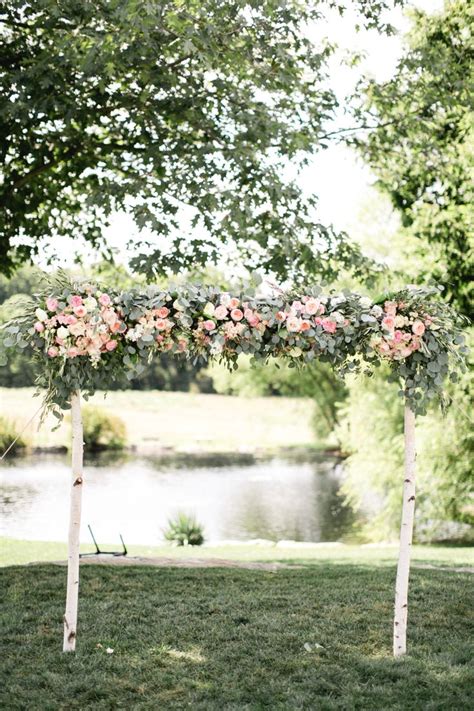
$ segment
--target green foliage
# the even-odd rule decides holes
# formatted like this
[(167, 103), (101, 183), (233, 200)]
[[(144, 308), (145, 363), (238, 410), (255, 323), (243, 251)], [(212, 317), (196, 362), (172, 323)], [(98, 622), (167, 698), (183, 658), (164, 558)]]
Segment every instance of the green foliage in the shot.
[[(323, 22), (324, 9), (352, 7), (363, 24), (384, 29), (381, 12), (398, 1), (308, 2), (271, 0), (226, 2), (207, 0), (149, 2), (134, 0), (88, 2), (45, 0), (10, 0), (0, 8), (0, 152), (2, 159), (0, 266), (7, 271), (35, 256), (47, 240), (73, 236), (106, 253), (103, 229), (113, 211), (124, 210), (131, 214), (139, 230), (148, 229), (161, 240), (159, 249), (144, 238), (138, 242), (133, 265), (148, 276), (218, 261), (223, 243), (236, 244), (240, 262), (259, 266), (280, 276), (317, 272), (330, 279), (344, 263), (350, 271), (363, 272), (366, 265), (357, 248), (314, 219), (315, 198), (305, 198), (296, 183), (281, 178), (290, 161), (297, 168), (329, 141), (328, 126), (339, 104), (327, 81), (327, 63), (334, 49), (330, 41), (314, 45), (305, 30), (308, 23)], [(188, 231), (182, 226), (183, 204), (190, 222)], [(322, 256), (321, 242), (328, 248)]]
[(472, 166), (474, 158), (474, 104), (472, 87), (474, 81), (473, 6), (468, 0), (447, 0), (443, 13), (427, 15), (418, 11), (412, 14), (413, 26), (408, 38), (408, 46), (392, 79), (381, 84), (372, 80), (365, 83), (365, 102), (356, 112), (362, 124), (376, 127), (354, 141), (377, 176), (380, 188), (389, 195), (407, 231), (419, 239), (422, 252), (429, 244), (438, 259), (434, 266), (428, 263), (418, 276), (430, 281), (434, 278), (445, 286), (447, 297), (465, 314), (471, 313), (473, 292), (472, 287), (474, 235)]
[(86, 450), (116, 449), (123, 449), (126, 445), (127, 440), (125, 424), (119, 417), (108, 412), (100, 408), (91, 406), (83, 406), (82, 411), (84, 438), (84, 442)]
[[(397, 397), (396, 388), (387, 385), (387, 372), (382, 372), (378, 377), (350, 382), (349, 397), (342, 409), (338, 434), (341, 444), (349, 454), (344, 465), (344, 481), (343, 490), (352, 506), (366, 515), (365, 533), (371, 540), (386, 540), (397, 538), (400, 524), (404, 450), (403, 431), (403, 405)], [(416, 430), (417, 452), (417, 490), (415, 536), (418, 541), (469, 536), (468, 523), (474, 523), (472, 504), (474, 493), (472, 474), (472, 462), (474, 454), (474, 443), (469, 415), (469, 379), (466, 374), (460, 382), (450, 387), (453, 404), (444, 416), (437, 411), (430, 411), (426, 417), (417, 419)]]
[(349, 291), (324, 293), (319, 285), (308, 287), (302, 292), (279, 290), (267, 297), (258, 296), (254, 283), (233, 295), (213, 287), (193, 283), (166, 290), (153, 287), (119, 293), (90, 282), (73, 282), (61, 271), (57, 276), (46, 279), (43, 291), (28, 300), (21, 314), (4, 325), (0, 348), (0, 365), (7, 365), (9, 352), (30, 352), (37, 362), (38, 384), (46, 389), (45, 406), (61, 420), (63, 409), (69, 408), (71, 392), (81, 390), (88, 396), (125, 376), (131, 380), (141, 375), (155, 354), (164, 352), (179, 358), (190, 357), (195, 365), (216, 358), (236, 370), (240, 354), (251, 355), (253, 364), (265, 363), (272, 358), (285, 359), (290, 368), (308, 366), (319, 360), (330, 365), (343, 375), (386, 362), (390, 364), (392, 379), (401, 383), (400, 395), (405, 397), (414, 411), (423, 415), (430, 400), (442, 394), (447, 375), (454, 379), (464, 370), (467, 350), (461, 328), (463, 322), (451, 308), (439, 302), (437, 289), (406, 288), (396, 293), (382, 296), (374, 303), (371, 299)]
[(19, 433), (14, 423), (5, 417), (0, 416), (0, 457), (10, 446), (16, 440), (14, 447), (10, 451), (9, 456), (14, 455), (17, 450), (23, 449), (27, 446), (27, 442), (22, 436), (18, 437)]
[(0, 704), (8, 711), (66, 709), (93, 711), (101, 709), (228, 711), (292, 710), (338, 711), (354, 709), (368, 711), (471, 711), (473, 704), (472, 576), (435, 570), (413, 570), (410, 581), (409, 654), (403, 660), (391, 659), (390, 644), (393, 608), (394, 567), (388, 566), (313, 562), (273, 573), (260, 570), (160, 568), (85, 564), (81, 571), (80, 625), (76, 656), (61, 653), (61, 620), (64, 604), (65, 570), (53, 565), (11, 567), (1, 570), (3, 646)]
[(203, 527), (197, 522), (195, 518), (181, 512), (176, 515), (175, 519), (168, 520), (168, 528), (165, 533), (165, 539), (179, 546), (201, 546), (204, 542)]

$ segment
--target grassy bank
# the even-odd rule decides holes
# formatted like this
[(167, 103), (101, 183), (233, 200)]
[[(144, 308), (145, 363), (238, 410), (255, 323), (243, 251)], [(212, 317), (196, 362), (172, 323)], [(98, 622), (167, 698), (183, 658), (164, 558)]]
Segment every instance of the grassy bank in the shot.
[[(398, 554), (397, 546), (363, 546), (336, 544), (299, 544), (295, 545), (249, 544), (242, 543), (241, 545), (232, 545), (189, 547), (151, 546), (129, 545), (129, 555), (134, 556), (187, 558), (191, 557), (208, 558), (225, 558), (230, 560), (289, 562), (305, 564), (350, 564), (366, 566), (395, 566)], [(0, 566), (20, 565), (35, 562), (43, 562), (65, 560), (67, 556), (67, 548), (66, 543), (17, 540), (8, 538), (0, 538)], [(474, 547), (436, 546), (413, 546), (412, 559), (414, 563), (456, 567), (463, 566), (474, 566)], [(82, 545), (81, 552), (91, 552), (94, 548), (89, 545)], [(118, 547), (116, 544), (104, 545), (103, 549), (114, 550)]]
[(431, 570), (414, 570), (412, 577), (408, 658), (396, 661), (391, 658), (391, 633), (393, 572), (392, 568), (346, 563), (336, 566), (326, 562), (295, 570), (263, 571), (211, 569), (201, 570), (90, 566), (82, 571), (78, 649), (76, 655), (61, 655), (65, 570), (54, 566), (13, 567), (0, 570), (3, 618), (3, 673), (0, 696), (2, 707), (12, 711), (23, 709), (149, 709), (248, 710), (273, 709), (361, 709), (368, 710), (469, 709), (473, 707), (472, 634), (472, 576)]
[[(123, 419), (127, 428), (129, 444), (144, 449), (171, 447), (187, 451), (197, 449), (212, 451), (249, 451), (282, 447), (301, 447), (314, 446), (314, 436), (311, 430), (310, 421), (313, 405), (309, 399), (291, 398), (267, 398), (259, 397), (250, 399), (220, 395), (149, 391), (117, 391), (108, 393), (105, 399), (103, 393), (98, 393), (88, 402), (101, 407)], [(0, 413), (15, 421), (20, 430), (34, 414), (40, 403), (32, 388), (10, 389), (0, 387)], [(55, 433), (51, 430), (57, 423), (55, 418), (48, 418), (38, 432), (39, 415), (28, 428), (25, 434), (31, 446), (40, 447), (62, 446), (69, 441), (69, 423), (64, 423)]]

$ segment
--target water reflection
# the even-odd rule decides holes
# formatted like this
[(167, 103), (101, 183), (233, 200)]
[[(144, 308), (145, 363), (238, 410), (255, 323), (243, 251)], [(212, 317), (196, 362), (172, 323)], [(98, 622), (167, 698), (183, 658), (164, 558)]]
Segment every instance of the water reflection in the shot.
[[(336, 541), (350, 532), (353, 521), (352, 513), (342, 502), (338, 494), (340, 480), (337, 461), (333, 459), (320, 460), (312, 455), (258, 460), (250, 454), (225, 455), (203, 454), (172, 455), (163, 457), (139, 457), (129, 453), (124, 455), (103, 455), (86, 460), (86, 485), (84, 489), (82, 540), (88, 541), (87, 523), (91, 524), (98, 540), (108, 542), (115, 540), (121, 531), (127, 543), (157, 544), (161, 539), (168, 519), (180, 510), (194, 514), (204, 526), (207, 540), (263, 538), (275, 540)], [(41, 540), (65, 540), (67, 532), (70, 470), (66, 456), (43, 456), (21, 458), (0, 469), (0, 534), (12, 537)]]

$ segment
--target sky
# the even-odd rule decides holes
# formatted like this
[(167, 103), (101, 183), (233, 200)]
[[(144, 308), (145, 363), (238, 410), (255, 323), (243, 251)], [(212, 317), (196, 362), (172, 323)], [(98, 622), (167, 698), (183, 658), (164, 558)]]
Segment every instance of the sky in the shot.
[[(360, 76), (370, 76), (379, 81), (390, 79), (403, 50), (402, 35), (410, 28), (405, 9), (391, 10), (385, 17), (398, 30), (394, 36), (380, 36), (375, 30), (355, 32), (355, 13), (349, 12), (342, 18), (335, 12), (323, 26), (315, 26), (308, 29), (308, 34), (317, 42), (320, 36), (326, 35), (336, 39), (340, 49), (331, 62), (331, 85), (341, 99), (350, 94)], [(374, 176), (349, 147), (338, 144), (316, 154), (298, 177), (298, 181), (305, 192), (318, 196), (318, 219), (323, 223), (352, 234), (361, 212), (375, 193), (373, 188)], [(116, 260), (126, 263), (130, 256), (126, 250), (126, 242), (140, 234), (130, 217), (124, 213), (117, 213), (112, 218), (110, 226), (105, 230), (106, 239), (116, 250)], [(407, 6), (416, 7), (430, 13), (442, 10), (444, 0), (411, 0)], [(345, 67), (342, 63), (342, 57), (349, 51), (364, 51), (365, 58), (356, 70)], [(61, 246), (61, 266), (72, 266), (75, 243), (64, 240)], [(347, 126), (350, 119), (341, 115), (336, 120), (336, 126)]]

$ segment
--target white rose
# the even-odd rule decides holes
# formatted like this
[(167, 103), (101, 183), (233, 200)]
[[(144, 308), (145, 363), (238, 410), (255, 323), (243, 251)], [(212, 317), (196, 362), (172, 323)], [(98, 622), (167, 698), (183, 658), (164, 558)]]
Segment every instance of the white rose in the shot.
[(97, 300), (90, 296), (83, 301), (84, 305), (88, 310), (92, 310), (96, 308), (97, 304)]
[(383, 308), (378, 305), (374, 305), (371, 310), (371, 313), (377, 318), (381, 317), (383, 313)]
[(57, 336), (62, 339), (64, 339), (68, 337), (69, 336), (69, 332), (68, 328), (62, 326), (58, 328), (57, 332)]
[(368, 308), (372, 305), (372, 301), (370, 298), (366, 297), (361, 297), (359, 301), (361, 306), (364, 308)]
[(48, 318), (48, 314), (43, 309), (39, 308), (37, 308), (35, 312), (35, 314), (38, 320), (42, 322), (47, 320)]
[(344, 320), (344, 318), (343, 314), (337, 311), (336, 311), (331, 314), (331, 315), (337, 323), (342, 323)]
[(401, 315), (396, 315), (394, 323), (395, 323), (395, 327), (399, 328), (404, 326), (406, 322), (406, 318), (405, 317)]
[(214, 315), (215, 309), (214, 305), (210, 302), (209, 302), (205, 305), (204, 310), (204, 314), (205, 314), (211, 317)]

